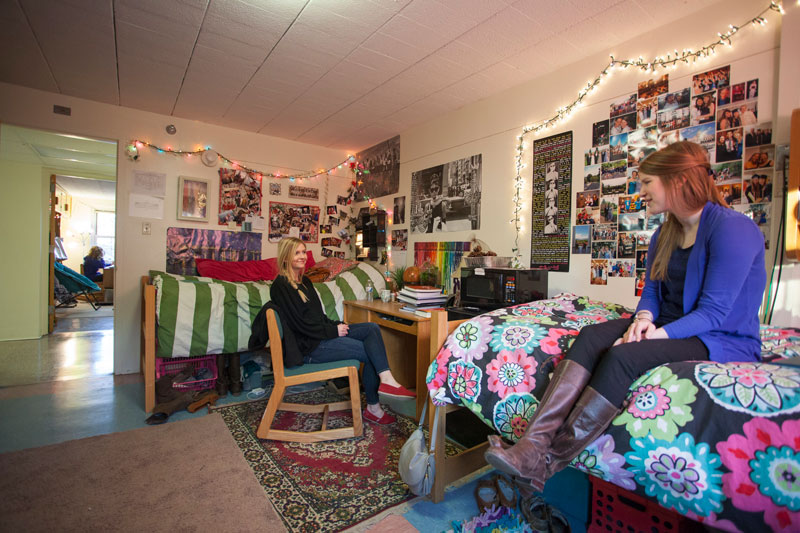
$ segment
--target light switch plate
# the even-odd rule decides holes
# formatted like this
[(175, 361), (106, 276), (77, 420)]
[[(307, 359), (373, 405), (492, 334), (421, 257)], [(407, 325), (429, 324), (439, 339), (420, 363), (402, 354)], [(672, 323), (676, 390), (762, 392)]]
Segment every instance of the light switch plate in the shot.
[(149, 222), (143, 222), (142, 225), (142, 234), (145, 235), (151, 235), (151, 223)]

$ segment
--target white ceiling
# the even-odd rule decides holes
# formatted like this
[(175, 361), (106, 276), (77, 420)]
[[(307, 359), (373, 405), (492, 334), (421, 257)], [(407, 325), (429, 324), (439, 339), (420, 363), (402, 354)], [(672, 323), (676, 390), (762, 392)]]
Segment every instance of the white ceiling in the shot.
[(335, 148), (352, 149), (368, 147), (428, 119), (535, 78), (708, 6), (716, 0), (1, 0), (0, 13), (0, 80), (33, 88)]

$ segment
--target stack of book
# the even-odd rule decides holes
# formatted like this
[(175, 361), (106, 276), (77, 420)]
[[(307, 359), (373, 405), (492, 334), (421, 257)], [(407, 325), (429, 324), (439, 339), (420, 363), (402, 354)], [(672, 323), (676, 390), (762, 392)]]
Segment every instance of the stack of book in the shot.
[(398, 300), (405, 304), (400, 310), (411, 312), (421, 316), (430, 317), (430, 309), (443, 309), (448, 297), (448, 296), (442, 293), (441, 289), (432, 286), (414, 285), (407, 285), (398, 292)]

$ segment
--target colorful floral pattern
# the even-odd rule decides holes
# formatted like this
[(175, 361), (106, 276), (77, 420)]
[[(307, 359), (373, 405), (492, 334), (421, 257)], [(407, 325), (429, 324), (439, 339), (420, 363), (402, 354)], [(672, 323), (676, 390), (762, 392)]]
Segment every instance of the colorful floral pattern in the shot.
[(711, 363), (697, 365), (695, 372), (697, 381), (718, 404), (733, 411), (743, 412), (756, 416), (773, 416), (800, 412), (800, 368), (764, 363)]
[[(630, 387), (628, 403), (604, 434), (586, 447), (572, 462), (573, 466), (709, 525), (727, 531), (800, 530), (800, 419), (800, 368), (775, 364), (800, 353), (800, 330), (762, 326), (763, 363), (733, 363), (693, 362), (671, 363), (651, 369)], [(435, 404), (461, 404), (507, 439), (515, 442), (523, 435), (545, 389), (554, 363), (561, 359), (584, 325), (630, 316), (631, 309), (565, 294), (549, 299), (497, 310), (472, 319), (453, 332), (428, 371), (428, 386)]]
[(481, 359), (486, 351), (491, 338), (492, 326), (492, 318), (487, 316), (479, 316), (460, 324), (448, 338), (446, 345), (451, 351), (454, 357), (468, 361), (475, 359)]
[(464, 400), (473, 401), (480, 394), (481, 380), (481, 369), (469, 362), (465, 361), (457, 361), (449, 364), (448, 380), (448, 384), (453, 395)]
[(666, 508), (673, 508), (684, 515), (691, 510), (699, 516), (707, 516), (712, 512), (721, 512), (724, 498), (721, 488), (720, 456), (710, 451), (709, 445), (701, 442), (696, 445), (693, 435), (682, 433), (678, 438), (670, 442), (657, 439), (650, 435), (642, 439), (633, 438), (630, 442), (632, 451), (625, 454), (625, 458), (631, 466), (630, 471), (634, 473), (636, 482), (644, 487), (647, 495), (656, 497), (659, 503)]
[(539, 346), (539, 341), (546, 335), (547, 331), (544, 327), (529, 320), (527, 321), (516, 319), (506, 320), (494, 326), (492, 334), (491, 346), (495, 351), (510, 350), (523, 350), (527, 353), (532, 353), (535, 348)]
[(763, 418), (753, 418), (742, 426), (743, 434), (734, 434), (716, 445), (724, 465), (731, 471), (723, 475), (723, 488), (730, 496), (735, 506), (753, 512), (763, 512), (765, 522), (775, 531), (800, 531), (800, 420), (787, 420), (780, 426), (771, 420)]
[(523, 393), (521, 394), (511, 394), (504, 399), (496, 403), (493, 418), (494, 424), (501, 436), (513, 442), (518, 441), (525, 431), (529, 420), (535, 411), (539, 402), (531, 393)]
[(628, 432), (634, 437), (643, 437), (650, 433), (658, 439), (671, 440), (678, 434), (679, 429), (693, 418), (691, 404), (695, 401), (697, 390), (690, 379), (679, 379), (668, 366), (664, 365), (645, 375), (643, 380), (638, 380), (631, 387), (628, 404), (623, 413), (612, 422), (615, 425), (625, 425)]
[(536, 383), (534, 377), (538, 364), (534, 357), (529, 357), (523, 349), (514, 351), (500, 351), (496, 358), (490, 362), (486, 369), (488, 377), (488, 389), (498, 394), (500, 398), (504, 398), (511, 393), (530, 392)]

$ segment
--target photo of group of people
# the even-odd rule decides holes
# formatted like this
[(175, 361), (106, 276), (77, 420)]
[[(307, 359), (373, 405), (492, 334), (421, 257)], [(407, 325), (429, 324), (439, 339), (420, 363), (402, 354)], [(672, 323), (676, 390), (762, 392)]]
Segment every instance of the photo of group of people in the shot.
[(659, 148), (681, 140), (698, 143), (708, 150), (714, 182), (724, 200), (731, 206), (751, 216), (759, 225), (769, 242), (769, 206), (771, 201), (775, 150), (772, 144), (772, 122), (759, 122), (758, 96), (760, 91), (758, 78), (732, 85), (730, 65), (692, 75), (689, 87), (670, 89), (668, 75), (640, 82), (636, 94), (621, 96), (610, 103), (608, 120), (595, 121), (592, 126), (592, 147), (584, 151), (584, 190), (576, 195), (576, 217), (573, 232), (572, 254), (591, 254), (591, 283), (605, 285), (609, 277), (635, 277), (634, 289), (639, 296), (643, 284), (650, 238), (663, 220), (663, 216), (650, 216), (639, 194), (641, 190), (638, 167), (647, 156)]

